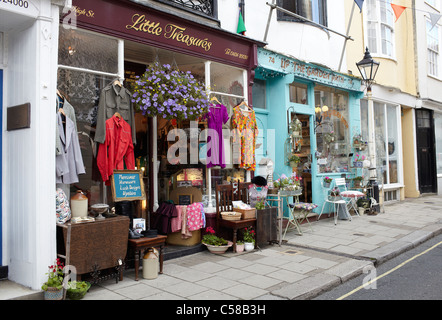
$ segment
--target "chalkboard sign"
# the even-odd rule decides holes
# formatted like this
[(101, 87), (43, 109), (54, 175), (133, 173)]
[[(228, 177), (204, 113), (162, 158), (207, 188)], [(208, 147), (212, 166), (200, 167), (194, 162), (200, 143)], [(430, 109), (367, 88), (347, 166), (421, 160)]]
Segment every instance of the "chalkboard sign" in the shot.
[(111, 186), (112, 190), (113, 198), (115, 202), (123, 201), (142, 200), (146, 200), (145, 189), (144, 191), (143, 172), (140, 170), (114, 170), (113, 174), (111, 177)]

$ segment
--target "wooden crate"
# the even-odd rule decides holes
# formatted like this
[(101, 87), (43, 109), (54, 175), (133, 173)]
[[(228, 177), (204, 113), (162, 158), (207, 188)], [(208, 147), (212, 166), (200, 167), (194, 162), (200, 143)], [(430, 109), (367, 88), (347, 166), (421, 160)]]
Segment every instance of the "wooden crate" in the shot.
[(245, 220), (248, 219), (256, 219), (256, 210), (255, 208), (249, 209), (244, 209), (234, 208), (233, 210), (237, 212), (239, 212), (243, 215), (241, 215), (241, 219)]

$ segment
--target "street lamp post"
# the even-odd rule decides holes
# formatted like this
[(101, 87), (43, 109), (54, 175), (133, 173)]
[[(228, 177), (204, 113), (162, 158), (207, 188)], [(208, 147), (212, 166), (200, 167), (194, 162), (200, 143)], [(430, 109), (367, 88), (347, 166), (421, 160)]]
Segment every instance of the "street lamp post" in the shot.
[(376, 166), (375, 136), (374, 111), (374, 104), (372, 98), (372, 85), (376, 76), (380, 63), (373, 60), (369, 51), (367, 47), (366, 49), (364, 57), (360, 62), (356, 63), (367, 89), (368, 113), (368, 131), (369, 137), (368, 141), (370, 164), (369, 172), (370, 172), (369, 184), (371, 185), (373, 191), (372, 195), (379, 204), (379, 189), (377, 181)]

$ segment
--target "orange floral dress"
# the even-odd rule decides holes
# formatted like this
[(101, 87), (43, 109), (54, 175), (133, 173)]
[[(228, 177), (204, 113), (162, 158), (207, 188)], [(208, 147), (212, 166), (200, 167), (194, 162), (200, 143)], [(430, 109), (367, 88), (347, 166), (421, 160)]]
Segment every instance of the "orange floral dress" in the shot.
[(256, 138), (257, 138), (259, 132), (254, 111), (244, 114), (241, 110), (239, 106), (238, 106), (233, 109), (232, 121), (233, 137), (233, 164), (239, 164), (240, 168), (243, 168), (249, 171), (255, 171), (256, 166), (255, 153)]

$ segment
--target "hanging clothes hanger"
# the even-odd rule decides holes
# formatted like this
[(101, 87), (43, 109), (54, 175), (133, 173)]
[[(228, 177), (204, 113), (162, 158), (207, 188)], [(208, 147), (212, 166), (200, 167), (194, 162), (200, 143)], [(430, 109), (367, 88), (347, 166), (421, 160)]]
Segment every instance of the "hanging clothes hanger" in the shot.
[[(243, 112), (247, 112), (248, 113), (253, 112), (253, 109), (248, 106), (248, 104), (244, 101), (243, 101), (238, 105), (239, 109)], [(241, 106), (245, 106), (246, 107), (245, 109), (241, 109)]]
[(113, 85), (119, 85), (117, 86), (122, 87), (123, 86), (119, 79), (116, 79), (113, 83)]
[[(215, 101), (217, 103), (221, 105), (221, 104), (218, 99), (214, 96), (214, 97), (211, 98), (211, 102)], [(212, 104), (214, 108), (219, 108), (217, 109), (221, 108), (216, 105)]]
[(121, 113), (115, 112), (114, 115), (116, 117), (119, 119), (120, 119), (123, 117), (119, 114)]

